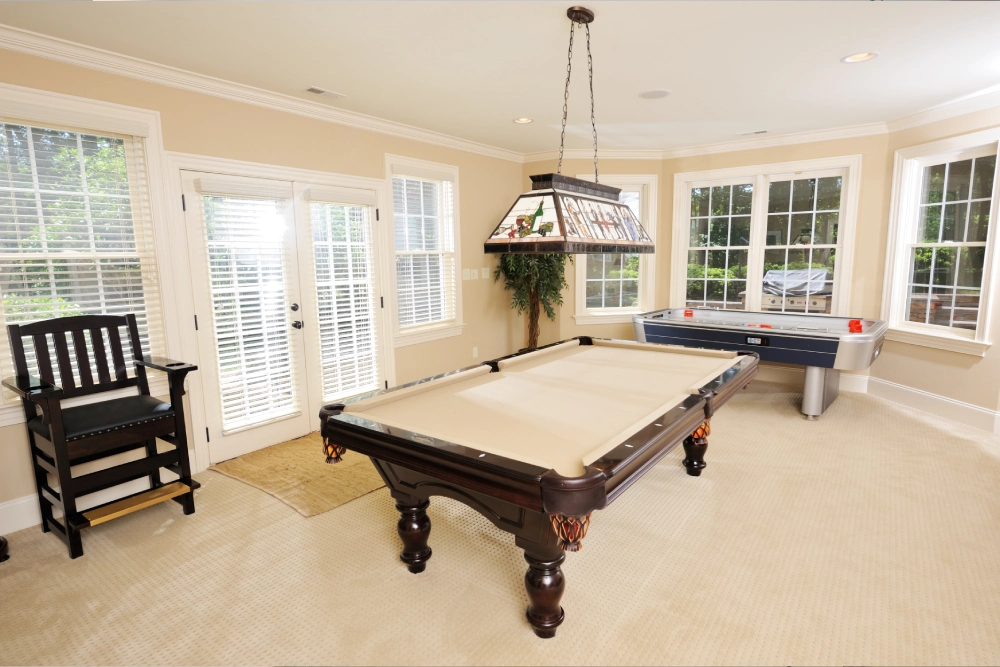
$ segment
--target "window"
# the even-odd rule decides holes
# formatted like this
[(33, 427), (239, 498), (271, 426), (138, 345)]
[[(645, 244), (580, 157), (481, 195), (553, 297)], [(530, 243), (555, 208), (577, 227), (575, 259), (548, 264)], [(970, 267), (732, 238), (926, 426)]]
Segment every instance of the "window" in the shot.
[(396, 291), (396, 328), (395, 345), (400, 346), (461, 333), (461, 304), (458, 277), (460, 270), (456, 249), (458, 245), (457, 196), (457, 169), (433, 163), (387, 156), (392, 192)]
[(996, 203), (997, 131), (991, 131), (897, 151), (887, 276), (887, 302), (884, 314), (890, 321), (890, 339), (981, 355), (990, 343), (986, 340), (993, 237), (991, 219)]
[(847, 315), (853, 230), (857, 207), (857, 182), (860, 171), (860, 156), (846, 157), (681, 174), (675, 176), (674, 272), (671, 305), (677, 307)]
[[(28, 322), (62, 316), (136, 313), (145, 352), (163, 354), (157, 279), (143, 140), (130, 136), (65, 130), (14, 121), (0, 121), (0, 291), (2, 295), (2, 319), (7, 323)], [(4, 344), (5, 368), (10, 368)]]
[[(578, 324), (611, 323), (630, 322), (632, 314), (652, 310), (655, 263), (652, 254), (595, 254), (580, 256), (576, 262), (577, 305), (575, 318)], [(657, 177), (653, 175), (611, 175), (602, 177), (600, 182), (622, 188), (619, 200), (630, 207), (655, 242), (655, 230)], [(581, 179), (593, 180), (593, 175), (579, 175)]]

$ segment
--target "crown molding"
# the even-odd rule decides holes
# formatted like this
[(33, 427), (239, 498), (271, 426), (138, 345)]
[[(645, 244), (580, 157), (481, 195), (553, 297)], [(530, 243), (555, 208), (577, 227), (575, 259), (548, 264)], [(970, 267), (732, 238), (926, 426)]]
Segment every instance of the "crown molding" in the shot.
[(992, 108), (1000, 107), (1000, 84), (982, 90), (925, 110), (888, 122), (889, 132), (896, 132), (954, 117)]
[[(518, 163), (526, 163), (558, 159), (558, 151), (552, 150), (525, 154), (364, 114), (331, 107), (324, 104), (192, 72), (38, 33), (0, 24), (0, 48), (140, 80), (383, 134)], [(607, 160), (661, 160), (886, 134), (986, 109), (1000, 107), (1000, 84), (895, 120), (845, 127), (761, 137), (661, 150), (637, 149), (602, 150), (600, 156)], [(566, 159), (588, 159), (593, 155), (589, 149), (570, 149), (563, 152)]]
[(58, 61), (144, 81), (339, 124), (360, 129), (441, 146), (476, 154), (516, 162), (524, 161), (521, 153), (491, 146), (363, 114), (335, 108), (322, 104), (164, 65), (9, 26), (0, 25), (0, 48)]

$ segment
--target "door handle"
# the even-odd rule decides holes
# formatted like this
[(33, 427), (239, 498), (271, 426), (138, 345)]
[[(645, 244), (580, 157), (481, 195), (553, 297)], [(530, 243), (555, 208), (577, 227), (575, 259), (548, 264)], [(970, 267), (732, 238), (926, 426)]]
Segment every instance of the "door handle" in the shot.
[(292, 326), (297, 329), (302, 329), (304, 325), (302, 321), (294, 321), (293, 323), (292, 321)]

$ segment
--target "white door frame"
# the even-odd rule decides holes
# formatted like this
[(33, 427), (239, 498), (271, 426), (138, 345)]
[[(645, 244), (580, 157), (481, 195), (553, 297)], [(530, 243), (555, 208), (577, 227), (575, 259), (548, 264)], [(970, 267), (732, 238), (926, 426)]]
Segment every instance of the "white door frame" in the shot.
[[(170, 232), (171, 280), (175, 298), (174, 318), (177, 324), (180, 346), (179, 357), (202, 367), (214, 363), (214, 359), (201, 359), (194, 323), (195, 306), (191, 264), (182, 198), (181, 170), (186, 170), (305, 183), (317, 186), (375, 191), (379, 221), (373, 222), (373, 229), (378, 247), (385, 247), (381, 242), (385, 235), (392, 239), (392, 230), (387, 226), (392, 217), (386, 214), (391, 204), (385, 180), (361, 177), (174, 152), (166, 152), (166, 166), (163, 170), (166, 218)], [(193, 467), (196, 472), (208, 469), (210, 460), (207, 435), (206, 395), (200, 372), (188, 375), (188, 408), (193, 434), (194, 456)], [(383, 376), (390, 387), (395, 385), (395, 366), (392, 335), (392, 319), (389, 308), (381, 308), (381, 347), (380, 362)], [(381, 289), (392, 284), (394, 265), (387, 258), (378, 258), (376, 269)], [(386, 299), (387, 305), (395, 300)]]

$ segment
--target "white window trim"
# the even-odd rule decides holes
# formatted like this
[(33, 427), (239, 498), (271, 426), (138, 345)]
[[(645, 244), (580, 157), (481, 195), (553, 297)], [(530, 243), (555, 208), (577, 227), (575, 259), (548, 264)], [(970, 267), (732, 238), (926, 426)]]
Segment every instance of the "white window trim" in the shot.
[[(460, 335), (464, 327), (462, 304), (462, 282), (459, 168), (454, 166), (386, 153), (385, 158), (385, 178), (388, 192), (392, 193), (392, 180), (394, 176), (410, 176), (416, 178), (451, 181), (453, 194), (453, 237), (455, 263), (454, 280), (454, 320), (423, 326), (400, 328), (397, 306), (397, 290), (395, 264), (393, 260), (386, 292), (386, 307), (392, 315), (392, 345), (397, 348)], [(395, 233), (394, 207), (390, 199), (388, 206), (382, 209), (393, 233), (382, 235), (382, 256), (395, 259)]]
[(908, 270), (908, 255), (903, 250), (915, 226), (921, 174), (924, 166), (951, 161), (959, 154), (990, 145), (997, 147), (1000, 142), (1000, 127), (901, 149), (895, 152), (886, 261), (881, 318), (889, 323), (886, 339), (981, 357), (992, 344), (989, 338), (997, 276), (994, 264), (997, 256), (998, 235), (994, 218), (1000, 211), (1000, 167), (995, 171), (990, 227), (988, 233), (979, 315), (976, 332), (949, 330), (943, 327), (906, 322), (905, 311)]
[[(96, 132), (104, 132), (136, 136), (144, 138), (151, 221), (154, 232), (154, 243), (162, 311), (165, 347), (167, 356), (177, 358), (181, 356), (179, 328), (175, 316), (176, 286), (165, 277), (171, 274), (166, 270), (172, 266), (170, 237), (166, 226), (162, 184), (164, 155), (159, 112), (8, 84), (0, 83), (0, 116), (46, 126), (69, 127)], [(0, 405), (0, 427), (24, 423), (23, 408), (19, 400)], [(165, 377), (150, 377), (150, 395), (161, 396), (168, 394), (168, 383)], [(1, 344), (7, 345), (3, 313), (0, 309)], [(133, 390), (124, 390), (121, 395), (131, 395)], [(110, 393), (98, 400), (117, 395)]]
[[(655, 301), (655, 288), (656, 252), (640, 255), (639, 284), (639, 307), (601, 308), (586, 308), (586, 255), (577, 256), (575, 263), (575, 278), (576, 290), (574, 319), (577, 325), (608, 324), (631, 323), (633, 314), (639, 314), (653, 310)], [(632, 186), (640, 186), (640, 200), (643, 217), (640, 221), (652, 241), (656, 243), (658, 178), (656, 174), (601, 174), (600, 179), (603, 184), (621, 188)], [(581, 174), (576, 178), (594, 181), (594, 174)]]
[[(845, 156), (692, 172), (677, 173), (674, 178), (672, 251), (671, 255), (670, 308), (683, 307), (686, 302), (687, 262), (690, 222), (690, 192), (692, 187), (754, 182), (751, 228), (757, 232), (748, 254), (748, 265), (759, 265), (765, 248), (767, 212), (760, 201), (769, 180), (794, 177), (800, 172), (821, 172), (829, 170), (846, 171), (842, 184), (842, 205), (838, 233), (841, 247), (837, 256), (837, 269), (834, 278), (834, 300), (830, 313), (835, 316), (851, 316), (850, 307), (855, 239), (861, 176), (862, 155), (857, 154)], [(760, 310), (760, 295), (752, 292), (748, 299), (747, 310)]]

